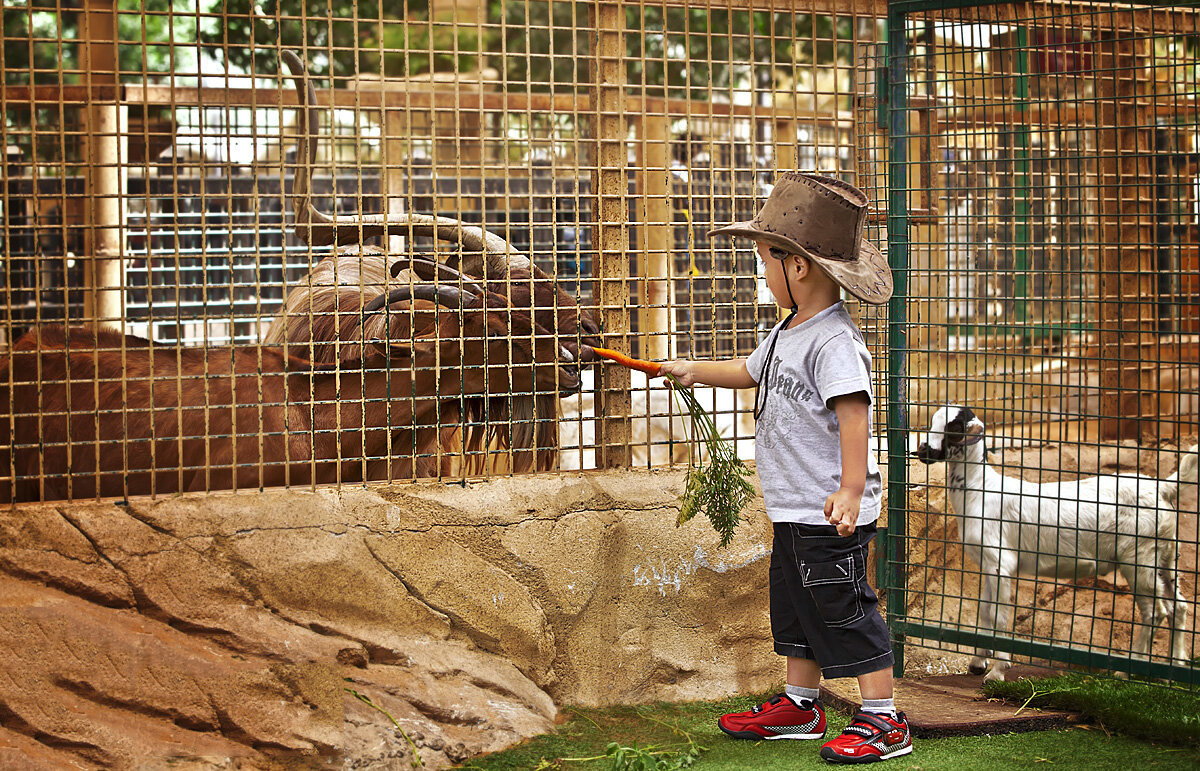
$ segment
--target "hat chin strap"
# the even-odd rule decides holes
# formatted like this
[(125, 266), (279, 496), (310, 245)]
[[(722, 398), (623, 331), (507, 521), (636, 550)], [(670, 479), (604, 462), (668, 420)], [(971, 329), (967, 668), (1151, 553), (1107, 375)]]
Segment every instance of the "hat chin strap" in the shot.
[(790, 283), (786, 276), (786, 267), (784, 273), (788, 293), (791, 304), (791, 316), (795, 316), (798, 310), (798, 304), (794, 298)]

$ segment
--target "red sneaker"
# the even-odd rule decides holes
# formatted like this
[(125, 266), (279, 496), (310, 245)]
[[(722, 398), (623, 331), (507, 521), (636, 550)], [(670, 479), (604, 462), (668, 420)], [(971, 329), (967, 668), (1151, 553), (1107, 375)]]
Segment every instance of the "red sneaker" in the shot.
[(784, 694), (779, 694), (761, 705), (744, 712), (725, 714), (718, 719), (718, 726), (723, 732), (734, 738), (757, 740), (792, 739), (822, 739), (826, 731), (826, 720), (825, 713), (819, 702), (814, 701), (809, 709), (803, 709)]
[(899, 712), (895, 720), (887, 715), (859, 711), (840, 735), (822, 746), (820, 754), (825, 760), (837, 763), (856, 763), (875, 762), (912, 753), (911, 735), (904, 714)]

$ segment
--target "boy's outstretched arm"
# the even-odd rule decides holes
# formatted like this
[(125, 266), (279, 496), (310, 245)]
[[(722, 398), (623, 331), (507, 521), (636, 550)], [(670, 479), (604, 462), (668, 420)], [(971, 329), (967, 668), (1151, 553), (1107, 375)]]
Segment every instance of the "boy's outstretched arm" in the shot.
[(673, 374), (683, 386), (690, 386), (696, 383), (728, 388), (751, 388), (756, 384), (748, 371), (745, 358), (716, 361), (706, 360), (698, 361), (682, 360), (668, 361), (661, 364), (660, 375)]
[(870, 400), (866, 393), (860, 392), (833, 398), (832, 405), (838, 419), (842, 465), (841, 487), (826, 499), (824, 510), (827, 521), (836, 527), (839, 535), (848, 536), (854, 532), (859, 515), (862, 495), (865, 488), (869, 447)]

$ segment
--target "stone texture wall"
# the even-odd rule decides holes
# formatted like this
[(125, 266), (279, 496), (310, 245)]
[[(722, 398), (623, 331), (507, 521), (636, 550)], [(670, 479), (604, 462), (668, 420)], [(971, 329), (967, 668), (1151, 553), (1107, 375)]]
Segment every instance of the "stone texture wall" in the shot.
[(706, 520), (675, 527), (682, 472), (625, 471), (500, 479), (463, 486), (426, 483), (365, 490), (220, 494), (123, 503), (28, 505), (0, 512), (0, 768), (180, 768), (329, 766), (409, 769), (414, 745), (428, 768), (443, 767), (551, 729), (559, 707), (705, 698), (770, 688), (782, 679), (782, 666), (770, 649), (766, 597), (770, 529), (759, 507), (730, 547), (721, 550)]

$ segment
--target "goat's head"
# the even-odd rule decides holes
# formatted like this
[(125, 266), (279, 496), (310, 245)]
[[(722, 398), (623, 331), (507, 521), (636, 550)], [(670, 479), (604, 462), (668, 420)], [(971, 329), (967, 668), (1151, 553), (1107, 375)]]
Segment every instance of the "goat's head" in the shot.
[[(569, 394), (578, 391), (581, 383), (577, 358), (528, 313), (508, 306), (504, 296), (484, 291), (477, 295), (463, 288), (426, 283), (402, 287), (377, 297), (362, 307), (364, 317), (382, 313), (400, 303), (413, 303), (408, 309), (394, 311), (411, 317), (411, 336), (403, 340), (380, 340), (375, 344), (380, 353), (412, 357), (414, 369), (436, 370), (440, 389), (461, 389), (465, 393)], [(413, 301), (434, 303), (433, 309), (417, 307)], [(365, 319), (363, 329), (372, 327), (370, 319)], [(384, 324), (384, 328), (395, 329), (395, 324)]]
[(954, 459), (961, 456), (967, 447), (983, 440), (985, 425), (968, 407), (950, 405), (938, 409), (933, 416), (925, 438), (919, 445), (914, 455), (921, 461), (927, 464)]
[[(530, 263), (529, 267), (511, 265), (506, 275), (500, 279), (487, 281), (487, 291), (507, 297), (510, 307), (532, 313), (536, 324), (558, 336), (559, 342), (577, 359), (588, 360), (595, 358), (590, 346), (600, 345), (599, 326), (585, 309), (580, 308), (574, 299), (559, 288), (554, 279)], [(395, 262), (390, 268), (393, 278), (407, 267), (424, 280), (461, 286), (476, 294), (484, 293), (484, 289), (475, 278), (464, 273), (453, 266), (417, 257), (411, 257), (404, 261)]]
[[(294, 53), (286, 50), (281, 56), (293, 77), (301, 109), (298, 124), (297, 169), (294, 177), (295, 233), (305, 242), (315, 246), (338, 245), (339, 256), (356, 245), (363, 249), (362, 259), (391, 265), (392, 275), (409, 268), (421, 281), (456, 286), (478, 297), (503, 296), (509, 314), (523, 310), (534, 318), (529, 323), (540, 331), (528, 338), (535, 346), (563, 348), (578, 362), (594, 358), (591, 346), (600, 344), (599, 328), (592, 316), (520, 251), (495, 234), (457, 220), (410, 213), (380, 215), (329, 217), (313, 206), (311, 177), (316, 162), (318, 125), (315, 90), (306, 77), (304, 65)], [(502, 442), (515, 449), (537, 448), (537, 466), (550, 469), (556, 456), (557, 422), (534, 417), (555, 414), (556, 395), (539, 391), (534, 395), (516, 396), (501, 403), (490, 399), (485, 407), (471, 398), (462, 403), (470, 411), (504, 412), (511, 420), (492, 423), (487, 433), (495, 432)], [(388, 235), (431, 238), (458, 244), (461, 249), (436, 263), (410, 253), (404, 256), (381, 254), (370, 247), (362, 247), (363, 239)], [(382, 335), (336, 325), (343, 341), (375, 336), (395, 340), (403, 338), (394, 332)], [(468, 425), (465, 431), (468, 443), (486, 442), (478, 429)], [(529, 467), (528, 453), (514, 456), (515, 471)], [(315, 328), (310, 337), (300, 333), (298, 342), (317, 341)], [(524, 352), (537, 355), (536, 362), (548, 360), (541, 350)], [(315, 306), (297, 300), (297, 307), (313, 311)], [(483, 300), (486, 307), (501, 307), (490, 299)], [(515, 330), (510, 330), (511, 337), (520, 337)], [(338, 312), (344, 312), (339, 299)]]
[[(301, 105), (297, 154), (298, 169), (294, 179), (295, 225), (297, 236), (310, 245), (355, 245), (367, 238), (386, 235), (429, 237), (462, 245), (461, 257), (452, 255), (449, 266), (488, 284), (488, 290), (507, 296), (510, 307), (531, 309), (542, 328), (555, 332), (576, 357), (590, 355), (590, 350), (578, 346), (581, 340), (591, 345), (599, 345), (599, 327), (588, 312), (579, 308), (575, 299), (558, 288), (554, 279), (535, 266), (529, 258), (498, 235), (454, 219), (412, 213), (331, 217), (317, 210), (311, 198), (311, 174), (316, 162), (318, 121), (315, 89), (305, 75), (304, 65), (295, 53), (285, 50), (281, 55), (294, 77), (299, 101)], [(431, 282), (443, 280), (436, 269), (430, 270), (419, 258), (407, 258), (393, 265), (394, 272), (410, 266)]]

